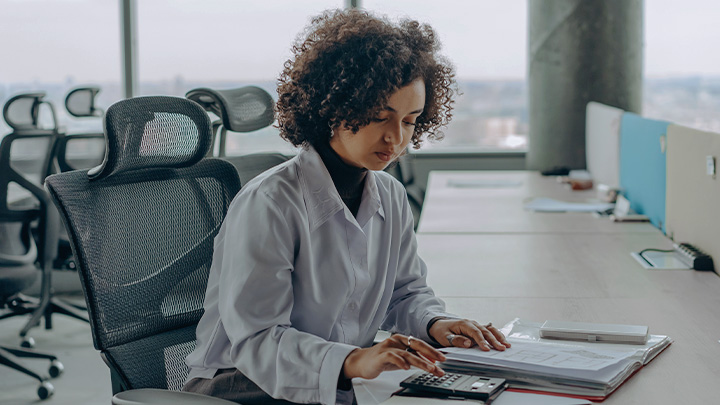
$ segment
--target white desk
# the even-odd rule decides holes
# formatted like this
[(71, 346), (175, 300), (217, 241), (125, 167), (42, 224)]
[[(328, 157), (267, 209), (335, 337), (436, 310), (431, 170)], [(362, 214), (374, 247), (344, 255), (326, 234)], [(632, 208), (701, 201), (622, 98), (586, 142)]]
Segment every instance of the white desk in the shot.
[(589, 213), (541, 213), (523, 210), (524, 202), (536, 197), (545, 197), (570, 202), (586, 202), (596, 198), (596, 191), (571, 191), (568, 186), (557, 182), (554, 177), (543, 177), (538, 172), (518, 171), (488, 171), (478, 172), (456, 171), (432, 171), (429, 177), (427, 193), (419, 222), (418, 233), (550, 233), (554, 232), (577, 233), (616, 233), (641, 232), (656, 233), (656, 228), (647, 223), (614, 223), (606, 218), (598, 218)]
[(646, 270), (629, 253), (646, 248), (672, 249), (671, 241), (658, 233), (596, 234), (422, 234), (417, 236), (419, 253), (428, 265), (428, 282), (440, 297), (517, 297), (556, 298), (620, 298), (639, 297), (649, 299), (659, 297), (660, 292), (673, 289), (679, 281), (694, 280), (688, 293), (712, 294), (716, 290), (720, 299), (720, 279), (713, 273), (684, 270)]
[[(642, 268), (628, 253), (646, 248), (671, 249), (671, 241), (649, 224), (617, 224), (585, 214), (541, 214), (523, 211), (521, 202), (528, 197), (549, 197), (567, 201), (583, 201), (594, 196), (594, 192), (571, 192), (551, 179), (528, 172), (432, 172), (418, 236), (419, 255), (428, 263), (428, 281), (438, 295), (446, 301), (449, 311), (475, 320), (502, 325), (517, 317), (535, 322), (550, 319), (610, 323), (647, 324), (652, 333), (670, 335), (675, 341), (668, 349), (626, 382), (603, 403), (608, 404), (694, 404), (717, 403), (720, 396), (720, 279), (715, 273), (690, 270), (650, 270)], [(522, 183), (511, 187), (448, 187), (450, 177), (487, 181), (508, 180)]]
[(655, 359), (627, 381), (602, 403), (607, 405), (622, 404), (704, 404), (717, 403), (720, 392), (720, 367), (718, 363), (720, 356), (720, 317), (711, 306), (719, 304), (717, 299), (691, 298), (679, 290), (674, 292), (668, 291), (664, 298), (655, 300), (624, 298), (520, 298), (514, 297), (492, 298), (446, 298), (448, 310), (484, 322), (491, 321), (496, 324), (503, 324), (517, 317), (528, 320), (560, 319), (606, 323), (643, 323), (649, 325), (652, 333), (670, 335), (676, 341)]

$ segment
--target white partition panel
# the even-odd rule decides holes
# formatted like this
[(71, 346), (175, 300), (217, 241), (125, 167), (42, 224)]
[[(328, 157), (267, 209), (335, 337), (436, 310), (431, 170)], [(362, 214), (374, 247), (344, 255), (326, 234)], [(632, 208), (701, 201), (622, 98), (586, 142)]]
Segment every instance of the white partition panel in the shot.
[(619, 187), (619, 139), (621, 118), (624, 110), (596, 102), (588, 102), (586, 109), (586, 159), (587, 169), (591, 174), (596, 184), (601, 183), (615, 188)]
[(720, 271), (720, 179), (717, 166), (720, 162), (720, 133), (706, 132), (673, 124), (668, 127), (667, 160), (666, 216), (667, 235), (677, 242), (688, 242), (710, 254), (713, 258), (716, 271)]

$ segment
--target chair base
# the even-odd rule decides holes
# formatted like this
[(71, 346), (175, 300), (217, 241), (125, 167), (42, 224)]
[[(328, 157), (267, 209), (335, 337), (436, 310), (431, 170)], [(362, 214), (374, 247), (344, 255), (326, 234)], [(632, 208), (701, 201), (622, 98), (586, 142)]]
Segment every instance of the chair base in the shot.
[(45, 329), (52, 329), (52, 315), (56, 313), (65, 315), (89, 323), (88, 313), (84, 307), (71, 304), (53, 297), (49, 299), (45, 305), (40, 304), (33, 312), (32, 316), (28, 321), (19, 334), (23, 339), (26, 336), (30, 329), (39, 325), (40, 321), (40, 318), (44, 317), (45, 321)]
[(237, 405), (236, 403), (218, 398), (194, 393), (156, 389), (135, 389), (121, 392), (112, 397), (112, 405), (158, 405), (162, 404), (185, 405)]
[[(4, 346), (0, 346), (0, 364), (4, 365), (38, 380), (40, 384), (37, 389), (37, 393), (40, 399), (45, 400), (54, 394), (54, 386), (47, 380), (57, 377), (62, 374), (64, 367), (61, 362), (58, 361), (56, 356), (46, 353), (37, 352), (25, 349), (15, 348)], [(51, 364), (48, 371), (50, 377), (39, 374), (20, 363), (18, 358), (37, 358), (51, 360)]]

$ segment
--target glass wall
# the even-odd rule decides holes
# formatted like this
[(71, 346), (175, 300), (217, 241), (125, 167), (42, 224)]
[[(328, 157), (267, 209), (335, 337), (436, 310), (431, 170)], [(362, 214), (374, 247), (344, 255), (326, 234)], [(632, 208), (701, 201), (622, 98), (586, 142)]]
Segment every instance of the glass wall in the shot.
[(645, 0), (645, 71), (643, 115), (650, 117), (678, 123), (699, 129), (720, 132), (720, 56), (718, 45), (720, 41), (720, 27), (717, 23), (716, 1), (710, 0), (689, 0), (681, 2), (670, 0)]
[[(276, 80), (285, 62), (291, 55), (291, 47), (296, 35), (300, 33), (312, 17), (327, 9), (344, 7), (345, 0), (246, 1), (228, 0), (150, 0), (137, 2), (139, 92), (144, 95), (165, 94), (184, 96), (187, 91), (199, 87), (222, 89), (235, 88), (247, 85), (255, 85), (265, 89), (276, 99)], [(246, 134), (229, 133), (227, 144), (227, 155), (233, 155), (265, 151), (293, 152), (292, 145), (280, 138), (276, 128), (270, 127)]]
[[(44, 91), (47, 95), (45, 99), (53, 103), (61, 125), (71, 132), (102, 131), (100, 118), (81, 119), (68, 116), (64, 106), (64, 99), (69, 90), (82, 85), (94, 85), (102, 88), (98, 98), (98, 106), (105, 108), (122, 97), (120, 82), (121, 78), (119, 12), (118, 0), (3, 0), (0, 9), (0, 52), (2, 56), (0, 66), (0, 102), (3, 106), (7, 100), (16, 94), (33, 91)], [(0, 120), (0, 137), (8, 133), (9, 129), (4, 120)], [(42, 120), (48, 126), (48, 120)]]
[[(181, 96), (194, 87), (229, 88), (252, 84), (265, 88), (275, 97), (275, 82), (284, 62), (290, 55), (290, 45), (312, 16), (326, 9), (344, 7), (346, 0), (311, 0), (267, 2), (150, 0), (138, 2), (139, 88), (141, 94), (172, 94)], [(440, 35), (446, 54), (456, 65), (462, 96), (458, 97), (454, 119), (446, 131), (446, 140), (436, 144), (426, 143), (424, 150), (468, 151), (523, 150), (526, 144), (527, 124), (525, 78), (526, 4), (524, 0), (501, 2), (472, 2), (456, 0), (442, 2), (384, 1), (366, 1), (360, 2), (364, 8), (395, 19), (406, 15), (432, 25)], [(231, 134), (228, 140), (228, 155), (270, 150), (291, 151), (290, 145), (280, 139), (273, 127), (247, 134)]]
[(432, 25), (442, 42), (444, 53), (455, 65), (459, 87), (462, 95), (457, 98), (453, 120), (445, 131), (446, 138), (440, 143), (426, 143), (421, 151), (474, 152), (486, 152), (502, 150), (525, 150), (527, 146), (528, 123), (526, 82), (527, 4), (525, 0), (487, 1), (473, 1), (453, 0), (424, 2), (409, 0), (363, 0), (363, 8), (394, 18), (411, 18)]
[[(138, 93), (180, 95), (195, 87), (230, 88), (251, 84), (263, 87), (275, 98), (275, 80), (285, 60), (290, 56), (290, 45), (312, 16), (326, 9), (344, 7), (346, 0), (245, 1), (229, 0), (137, 0)], [(408, 17), (432, 24), (442, 41), (445, 55), (455, 64), (462, 96), (458, 96), (454, 119), (446, 131), (446, 139), (436, 144), (426, 143), (423, 150), (436, 152), (522, 150), (526, 147), (527, 123), (526, 78), (527, 4), (525, 0), (489, 1), (463, 1), (364, 0), (361, 7), (394, 19)], [(62, 103), (68, 91), (80, 85), (96, 85), (102, 88), (98, 101), (101, 108), (121, 99), (120, 0), (3, 0), (0, 16), (0, 51), (3, 56), (0, 66), (0, 103), (21, 92), (44, 91), (55, 105), (61, 124), (72, 131), (100, 130), (100, 120), (69, 118)], [(720, 132), (720, 55), (714, 51), (720, 41), (720, 27), (714, 23), (711, 0), (654, 0), (645, 2), (645, 78), (643, 115)], [(291, 151), (290, 145), (278, 138), (276, 129), (268, 128), (254, 133), (230, 136), (229, 153), (235, 154), (266, 150)], [(0, 121), (0, 137), (10, 130)]]

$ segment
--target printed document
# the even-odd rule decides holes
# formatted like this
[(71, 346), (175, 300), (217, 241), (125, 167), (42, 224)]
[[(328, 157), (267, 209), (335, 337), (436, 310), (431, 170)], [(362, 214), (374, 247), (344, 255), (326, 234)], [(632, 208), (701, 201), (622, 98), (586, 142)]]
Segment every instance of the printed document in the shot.
[(555, 368), (589, 370), (597, 370), (617, 363), (633, 355), (635, 353), (624, 351), (617, 351), (598, 348), (575, 346), (559, 346), (555, 344), (546, 344), (538, 342), (530, 343), (511, 338), (512, 348), (505, 351), (499, 351), (493, 350), (486, 352), (476, 348), (471, 349), (457, 348), (442, 348), (443, 352), (453, 354), (452, 358), (472, 363), (506, 365), (517, 363), (529, 364)]

